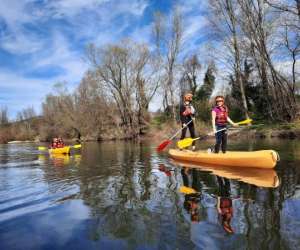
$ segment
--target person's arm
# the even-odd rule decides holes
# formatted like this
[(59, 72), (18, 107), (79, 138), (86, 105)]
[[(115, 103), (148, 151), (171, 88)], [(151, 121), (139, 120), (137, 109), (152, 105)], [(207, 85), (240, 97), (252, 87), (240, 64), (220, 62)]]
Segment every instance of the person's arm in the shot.
[(212, 122), (213, 132), (216, 133), (216, 128), (215, 124), (216, 116), (216, 112), (214, 111), (212, 111)]
[(222, 212), (220, 206), (220, 198), (218, 195), (217, 200), (217, 210), (220, 215)]
[(238, 124), (233, 122), (228, 115), (227, 120), (232, 126), (237, 127), (238, 125)]
[(195, 109), (191, 104), (191, 117), (193, 121), (194, 125), (195, 123), (195, 117), (196, 111), (195, 113)]
[(184, 110), (185, 112), (185, 106), (184, 105), (180, 105), (180, 119), (184, 127), (185, 123), (185, 121), (186, 119), (184, 115), (183, 114)]

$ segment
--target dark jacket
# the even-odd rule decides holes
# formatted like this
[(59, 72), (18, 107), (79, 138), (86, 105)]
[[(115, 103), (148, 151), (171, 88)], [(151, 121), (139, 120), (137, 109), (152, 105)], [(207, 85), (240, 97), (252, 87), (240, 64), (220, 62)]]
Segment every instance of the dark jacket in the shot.
[[(191, 103), (187, 104), (183, 103), (180, 106), (180, 118), (181, 122), (186, 124), (187, 123), (193, 118), (195, 117), (195, 110), (193, 106), (192, 107)], [(193, 112), (191, 113), (187, 115), (186, 116), (185, 112), (188, 108), (189, 109)]]

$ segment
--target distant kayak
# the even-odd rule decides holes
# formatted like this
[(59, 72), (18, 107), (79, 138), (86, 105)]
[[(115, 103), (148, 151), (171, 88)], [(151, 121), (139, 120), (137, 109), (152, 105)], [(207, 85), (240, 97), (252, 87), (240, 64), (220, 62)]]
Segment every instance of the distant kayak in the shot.
[(53, 148), (49, 149), (49, 153), (52, 154), (69, 154), (70, 152), (71, 146), (65, 146), (61, 148)]
[(169, 154), (173, 159), (186, 161), (190, 162), (211, 164), (215, 165), (230, 166), (242, 167), (265, 168), (274, 168), (276, 164), (279, 159), (279, 156), (277, 152), (273, 150), (247, 151), (229, 151), (224, 154), (222, 153), (214, 154), (216, 153), (209, 153), (205, 151), (195, 151), (174, 149), (170, 149)]

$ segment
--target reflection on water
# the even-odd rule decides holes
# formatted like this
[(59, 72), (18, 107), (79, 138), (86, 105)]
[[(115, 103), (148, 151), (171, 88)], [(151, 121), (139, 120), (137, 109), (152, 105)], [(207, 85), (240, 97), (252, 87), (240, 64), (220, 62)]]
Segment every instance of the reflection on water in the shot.
[(81, 154), (66, 156), (50, 156), (46, 154), (40, 155), (34, 144), (0, 145), (0, 249), (226, 249), (297, 249), (300, 244), (300, 193), (299, 189), (300, 177), (299, 159), (298, 155), (300, 144), (295, 141), (252, 141), (247, 144), (234, 143), (231, 149), (248, 150), (273, 148), (281, 154), (281, 160), (275, 170), (255, 169), (250, 170), (216, 166), (197, 166), (187, 163), (170, 161), (166, 153), (160, 154), (155, 153), (155, 145), (146, 142), (140, 143), (116, 142), (99, 144), (90, 142), (83, 146)]

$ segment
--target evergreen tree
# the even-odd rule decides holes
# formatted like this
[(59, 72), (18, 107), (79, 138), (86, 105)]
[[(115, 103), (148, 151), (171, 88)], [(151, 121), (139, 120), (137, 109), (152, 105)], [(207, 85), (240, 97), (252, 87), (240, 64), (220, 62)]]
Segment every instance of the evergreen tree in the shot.
[(203, 84), (197, 92), (196, 90), (196, 94), (195, 99), (200, 101), (200, 100), (204, 101), (204, 100), (208, 101), (212, 93), (215, 86), (215, 78), (214, 71), (215, 73), (215, 68), (214, 64), (210, 64), (208, 67), (206, 72), (205, 75)]

